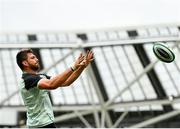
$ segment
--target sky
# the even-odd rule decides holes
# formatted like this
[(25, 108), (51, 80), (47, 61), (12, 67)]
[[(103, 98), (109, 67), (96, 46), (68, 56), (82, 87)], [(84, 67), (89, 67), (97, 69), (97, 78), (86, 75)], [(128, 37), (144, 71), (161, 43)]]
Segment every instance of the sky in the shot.
[(0, 32), (15, 32), (38, 31), (60, 31), (83, 30), (89, 30), (107, 28), (112, 28), (128, 26), (155, 25), (153, 24), (163, 24), (180, 23), (180, 0), (0, 0)]

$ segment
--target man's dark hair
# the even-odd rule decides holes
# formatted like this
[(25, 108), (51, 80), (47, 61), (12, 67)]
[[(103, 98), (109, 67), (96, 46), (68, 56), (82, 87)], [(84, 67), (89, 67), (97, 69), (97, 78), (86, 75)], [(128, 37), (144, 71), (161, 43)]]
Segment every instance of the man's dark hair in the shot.
[(23, 49), (19, 51), (16, 56), (16, 61), (21, 70), (23, 70), (23, 66), (22, 62), (27, 59), (27, 54), (29, 53), (33, 53), (32, 49)]

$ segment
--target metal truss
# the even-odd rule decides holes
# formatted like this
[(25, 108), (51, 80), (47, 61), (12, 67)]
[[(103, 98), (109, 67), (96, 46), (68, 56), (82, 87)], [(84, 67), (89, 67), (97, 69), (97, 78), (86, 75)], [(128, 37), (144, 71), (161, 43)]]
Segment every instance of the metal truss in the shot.
[[(155, 66), (158, 61), (159, 60), (156, 60), (145, 68), (144, 71), (140, 74), (133, 80), (120, 92), (114, 96), (115, 97), (106, 102), (103, 102), (101, 96), (100, 92), (98, 92), (98, 93), (101, 103), (98, 105), (93, 102), (92, 105), (84, 105), (77, 106), (79, 105), (72, 106), (68, 106), (54, 107), (54, 111), (72, 111), (72, 113), (65, 114), (55, 118), (55, 122), (59, 122), (68, 120), (74, 118), (78, 117), (84, 124), (87, 127), (92, 127), (89, 123), (83, 116), (86, 115), (94, 113), (96, 121), (97, 119), (96, 127), (105, 127), (105, 122), (109, 123), (108, 126), (109, 127), (117, 127), (127, 114), (129, 109), (132, 107), (136, 106), (155, 105), (163, 105), (168, 104), (179, 103), (180, 101), (180, 99), (179, 98), (172, 100), (167, 99), (165, 100), (156, 100), (148, 101), (150, 100), (137, 102), (118, 103), (114, 103), (114, 102), (118, 96), (119, 96), (124, 92), (130, 87), (139, 79), (151, 69)], [(163, 114), (162, 115), (140, 123), (132, 126), (130, 127), (145, 127), (150, 124), (154, 124), (155, 123), (163, 120), (168, 119), (177, 115), (180, 114), (180, 110), (176, 110), (171, 112)], [(119, 108), (123, 108), (127, 109), (116, 121), (114, 124), (111, 123), (108, 117), (106, 112), (111, 109), (117, 109)], [(65, 57), (59, 60), (54, 64), (48, 68), (42, 71), (45, 72), (46, 72), (55, 66), (67, 56), (73, 52), (74, 50), (70, 51)], [(1, 102), (1, 105), (4, 103), (16, 94), (18, 91), (8, 97), (8, 98)], [(25, 109), (21, 107), (15, 107), (11, 108), (14, 109), (18, 111), (25, 111)], [(93, 77), (93, 74), (92, 76), (90, 70), (90, 67), (87, 72), (87, 74), (91, 74), (88, 76)], [(101, 113), (101, 117), (100, 119), (97, 113), (99, 113), (98, 112)], [(2, 105), (1, 108), (7, 108), (9, 107), (4, 106), (4, 107)], [(98, 87), (95, 86), (95, 84), (94, 85), (96, 88), (97, 91), (99, 91)], [(94, 81), (92, 82), (96, 82), (95, 78), (93, 78)], [(92, 85), (90, 84), (89, 84), (90, 86)]]
[[(105, 127), (105, 119), (107, 123), (109, 119), (106, 113), (108, 110), (112, 109), (123, 108), (127, 109), (116, 121), (114, 124), (109, 124), (108, 127), (117, 127), (127, 114), (129, 109), (132, 107), (136, 106), (155, 105), (163, 105), (168, 104), (179, 103), (180, 101), (180, 99), (179, 98), (172, 100), (168, 99), (162, 100), (155, 100), (149, 101), (149, 100), (137, 102), (118, 103), (114, 103), (115, 99), (128, 89), (131, 86), (139, 79), (151, 69), (153, 68), (158, 61), (159, 60), (156, 60), (145, 68), (143, 72), (140, 74), (133, 80), (120, 92), (113, 98), (106, 102), (101, 101), (103, 99), (100, 99), (101, 103), (99, 104), (101, 105), (94, 104), (94, 102), (93, 101), (92, 105), (84, 105), (77, 106), (79, 105), (72, 106), (68, 106), (54, 107), (54, 111), (72, 111), (72, 113), (65, 114), (55, 118), (55, 122), (59, 122), (68, 120), (74, 118), (78, 117), (84, 124), (87, 127), (92, 127), (88, 122), (83, 116), (86, 115), (94, 113), (96, 121), (97, 119), (98, 121), (98, 123), (96, 123), (96, 127)], [(177, 115), (180, 114), (180, 112), (178, 109), (176, 112), (176, 110), (169, 113), (162, 114), (162, 115), (140, 123), (132, 126), (130, 127), (145, 127), (150, 124), (154, 124), (155, 123), (163, 120), (168, 119)], [(75, 49), (70, 52), (63, 58), (59, 60), (51, 66), (43, 71), (44, 72), (46, 72), (55, 66), (61, 61), (74, 51)], [(16, 94), (18, 91), (8, 97), (8, 98), (1, 102), (1, 105), (4, 103)], [(15, 107), (11, 108), (14, 109), (18, 111), (25, 111), (25, 109), (21, 107)], [(92, 77), (94, 76), (89, 73), (91, 73), (90, 70), (92, 69), (89, 68), (89, 70), (87, 72), (91, 78)], [(99, 113), (98, 112), (101, 113), (101, 117), (100, 119), (97, 113)], [(1, 108), (7, 108), (9, 107), (4, 106), (4, 107), (2, 105)], [(97, 86), (96, 90), (99, 91), (99, 90)], [(98, 95), (100, 95), (100, 92), (98, 92)], [(94, 77), (94, 82), (96, 81)], [(92, 85), (90, 84), (89, 84), (90, 86)], [(100, 96), (99, 96), (100, 98), (102, 97)]]
[[(91, 126), (88, 122), (83, 116), (85, 115), (92, 114), (95, 112), (93, 111), (102, 112), (101, 105), (92, 106), (92, 105), (76, 105), (72, 106), (69, 106), (53, 107), (54, 111), (58, 111), (62, 112), (67, 111), (72, 111), (72, 113), (68, 113), (64, 115), (59, 116), (55, 118), (55, 122), (60, 122), (79, 117), (81, 121), (87, 125), (89, 125), (85, 127), (91, 127)], [(129, 109), (136, 106), (156, 105), (163, 105), (180, 103), (180, 98), (176, 98), (172, 99), (166, 98), (168, 99), (158, 100), (150, 100), (135, 102), (130, 102), (115, 104), (110, 105), (106, 110), (108, 110), (120, 108), (124, 108), (126, 109), (122, 115), (118, 118), (114, 124), (115, 125), (109, 126), (114, 128), (118, 126), (118, 125), (124, 118), (127, 114)], [(142, 122), (132, 126), (130, 126), (134, 128), (141, 127), (145, 127), (148, 125), (156, 123), (170, 118), (176, 116), (180, 114), (180, 112), (179, 110), (176, 110), (169, 112), (161, 115)], [(11, 110), (20, 111), (25, 111), (27, 110), (23, 107), (3, 107)], [(100, 123), (103, 124), (105, 123)]]
[(148, 120), (146, 120), (142, 122), (129, 127), (130, 128), (138, 128), (145, 127), (149, 125), (157, 123), (161, 121), (169, 119), (176, 116), (180, 114), (180, 110), (176, 110), (166, 113), (163, 114), (156, 117), (152, 118)]
[(50, 42), (38, 43), (32, 44), (28, 42), (19, 43), (13, 44), (15, 43), (1, 43), (0, 45), (0, 49), (11, 49), (28, 48), (38, 48), (42, 49), (65, 48), (82, 48), (93, 47), (110, 46), (124, 45), (124, 44), (128, 45), (129, 44), (138, 44), (142, 43), (142, 44), (146, 43), (159, 42), (163, 41), (164, 42), (179, 41), (180, 39), (180, 37), (177, 35), (173, 35), (175, 36), (167, 36), (151, 38), (133, 39), (122, 40), (114, 41), (110, 41), (92, 42), (87, 42), (85, 43), (81, 42), (77, 42), (65, 44), (61, 44), (57, 42)]
[[(132, 107), (136, 106), (155, 105), (163, 105), (168, 104), (179, 103), (180, 101), (180, 99), (179, 98), (172, 100), (168, 99), (162, 100), (155, 100), (149, 101), (149, 100), (137, 102), (118, 103), (114, 103), (115, 99), (128, 89), (134, 83), (150, 70), (152, 68), (153, 68), (158, 61), (157, 59), (156, 61), (152, 63), (144, 69), (144, 71), (140, 74), (133, 80), (128, 84), (128, 86), (116, 95), (115, 96), (114, 98), (106, 102), (100, 103), (100, 105), (95, 104), (89, 105), (85, 105), (77, 106), (79, 105), (72, 106), (68, 106), (54, 107), (54, 111), (72, 111), (74, 112), (70, 113), (56, 117), (56, 121), (54, 122), (59, 122), (64, 121), (77, 117), (84, 123), (86, 127), (91, 127), (91, 126), (88, 122), (83, 116), (89, 114), (95, 113), (96, 115), (96, 119), (100, 119), (97, 113), (100, 112), (102, 113), (101, 118), (101, 122), (96, 124), (97, 127), (104, 127), (105, 122), (105, 118), (107, 118), (106, 114), (104, 113), (108, 111), (106, 110), (121, 108), (126, 108), (127, 110), (118, 118), (114, 124), (109, 125), (109, 127), (117, 127), (118, 125), (124, 118), (127, 114), (129, 109)], [(131, 126), (134, 127), (145, 127), (150, 124), (154, 124), (155, 123), (163, 120), (168, 119), (177, 115), (180, 114), (180, 112), (178, 109), (177, 111), (173, 111), (169, 113), (166, 113), (162, 115), (140, 123), (136, 125)], [(45, 72), (52, 68), (53, 67), (59, 62), (64, 59), (60, 59), (54, 64), (45, 70), (43, 71)], [(25, 109), (20, 107), (15, 107), (11, 109), (14, 109), (18, 111), (25, 111)], [(14, 96), (12, 95), (8, 97), (10, 98), (5, 99), (1, 104), (9, 99)], [(67, 54), (67, 55), (73, 52), (73, 49), (71, 52)], [(89, 72), (90, 68), (87, 72), (88, 74)]]
[[(117, 103), (115, 101), (119, 96), (127, 90), (144, 75), (155, 66), (159, 62), (156, 60), (150, 64), (138, 75), (132, 81), (128, 83), (126, 87), (115, 95), (112, 99), (110, 99), (106, 102), (102, 100), (102, 95), (98, 86), (97, 81), (93, 74), (90, 66), (86, 72), (86, 74), (90, 79), (88, 82), (89, 87), (89, 91), (91, 95), (91, 104), (87, 105), (69, 105), (55, 106), (53, 107), (54, 111), (62, 112), (67, 111), (72, 112), (56, 117), (54, 122), (60, 122), (69, 120), (75, 118), (79, 118), (85, 126), (89, 128), (93, 127), (89, 122), (84, 116), (89, 114), (93, 114), (95, 121), (95, 127), (108, 127), (114, 127), (112, 128), (118, 127), (120, 123), (124, 120), (126, 116), (132, 107), (137, 107), (149, 105), (160, 105), (175, 104), (180, 103), (180, 98), (176, 98), (170, 99), (169, 98), (160, 100), (148, 100), (131, 102)], [(26, 43), (18, 43), (14, 44), (8, 43), (9, 44), (4, 43), (0, 44), (0, 49), (4, 49), (35, 48), (45, 49), (46, 48), (73, 48), (68, 54), (58, 60), (52, 65), (41, 72), (45, 73), (65, 59), (68, 56), (78, 49), (89, 47), (109, 46), (113, 46), (125, 44), (130, 44), (149, 43), (161, 41), (167, 42), (171, 41), (175, 42), (174, 48), (178, 46), (180, 42), (180, 35), (170, 35), (168, 36), (156, 37), (132, 39), (123, 40), (115, 41), (90, 42), (89, 41), (85, 43), (81, 41), (77, 43), (62, 44), (56, 43), (52, 43), (54, 44), (48, 42), (43, 44), (39, 43), (32, 44), (28, 42)], [(153, 118), (141, 122), (129, 127), (137, 128), (142, 127), (146, 127), (149, 125), (154, 124), (161, 121), (169, 119), (176, 116), (180, 114), (180, 110), (174, 110), (172, 111)], [(0, 109), (4, 108), (13, 110), (18, 111), (25, 111), (25, 107), (14, 107), (16, 106), (9, 107), (2, 104), (9, 100), (20, 91), (18, 90), (10, 95), (2, 101), (0, 103)], [(115, 122), (112, 122), (107, 112), (110, 110), (120, 109), (120, 108), (124, 109), (124, 113), (121, 114)], [(96, 104), (93, 97), (91, 87), (94, 87), (98, 96), (99, 103)], [(92, 82), (89, 81), (94, 81)]]

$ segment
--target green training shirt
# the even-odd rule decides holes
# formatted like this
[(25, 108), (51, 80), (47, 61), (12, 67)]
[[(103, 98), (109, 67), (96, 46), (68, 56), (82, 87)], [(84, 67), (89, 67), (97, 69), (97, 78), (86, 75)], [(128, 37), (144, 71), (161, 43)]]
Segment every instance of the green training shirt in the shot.
[(22, 79), (20, 83), (20, 90), (22, 98), (27, 109), (27, 121), (26, 123), (28, 127), (41, 127), (50, 124), (54, 122), (54, 116), (51, 102), (49, 96), (48, 90), (40, 89), (38, 87), (38, 83), (40, 79), (45, 78), (50, 79), (50, 77), (44, 74), (37, 74), (23, 73), (22, 75)]

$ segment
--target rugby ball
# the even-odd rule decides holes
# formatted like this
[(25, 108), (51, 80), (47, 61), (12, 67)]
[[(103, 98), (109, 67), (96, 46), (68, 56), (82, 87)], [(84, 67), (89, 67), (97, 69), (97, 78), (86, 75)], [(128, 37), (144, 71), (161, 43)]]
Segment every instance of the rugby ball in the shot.
[(153, 51), (156, 57), (160, 60), (164, 62), (169, 63), (173, 61), (174, 61), (175, 57), (175, 55), (171, 49), (165, 44), (161, 42), (158, 42), (154, 44), (153, 47)]

